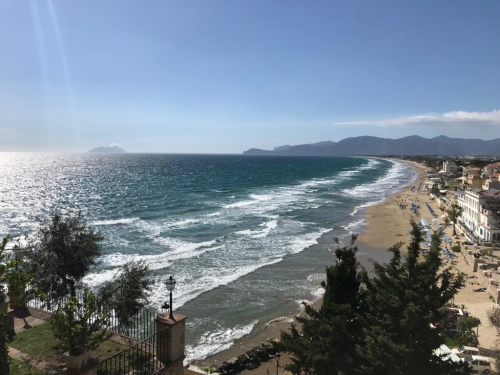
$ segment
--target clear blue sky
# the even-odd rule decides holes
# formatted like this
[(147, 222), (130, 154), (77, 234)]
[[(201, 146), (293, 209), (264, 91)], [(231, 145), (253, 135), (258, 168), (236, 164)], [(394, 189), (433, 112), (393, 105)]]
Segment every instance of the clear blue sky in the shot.
[(94, 147), (118, 143), (131, 152), (191, 152), (238, 153), (251, 147), (270, 148), (284, 144), (301, 144), (360, 135), (373, 135), (392, 138), (415, 134), (430, 137), (440, 135), (492, 139), (500, 135), (500, 1), (394, 1), (192, 0), (117, 0), (95, 1), (41, 0), (1, 0), (0, 8), (0, 151), (86, 151)]

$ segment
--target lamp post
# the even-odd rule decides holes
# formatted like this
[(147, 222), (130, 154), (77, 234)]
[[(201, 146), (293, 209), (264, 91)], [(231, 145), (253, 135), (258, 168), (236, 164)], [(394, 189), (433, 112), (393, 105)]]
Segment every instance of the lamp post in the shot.
[(170, 303), (169, 308), (170, 306), (170, 311), (169, 318), (173, 320), (173, 315), (172, 296), (172, 291), (175, 289), (176, 281), (171, 275), (167, 280), (166, 283), (167, 289), (169, 290), (170, 294)]
[(277, 360), (276, 375), (278, 375), (279, 371), (279, 361), (281, 356), (279, 352), (277, 352), (275, 356), (276, 356)]

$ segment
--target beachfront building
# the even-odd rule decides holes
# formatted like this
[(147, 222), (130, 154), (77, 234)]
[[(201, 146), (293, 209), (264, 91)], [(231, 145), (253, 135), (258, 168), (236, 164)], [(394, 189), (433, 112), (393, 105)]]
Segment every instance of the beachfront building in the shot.
[(464, 167), (463, 170), (463, 176), (475, 175), (479, 176), (481, 171), (482, 170), (478, 167), (470, 166), (468, 167)]
[(499, 189), (500, 189), (500, 173), (496, 172), (483, 180), (482, 190)]
[(448, 189), (446, 192), (446, 208), (448, 208), (452, 206), (454, 204), (458, 204), (458, 200), (460, 196), (464, 194), (464, 191), (460, 190)]
[(494, 174), (500, 172), (500, 162), (495, 163), (491, 164), (490, 164), (484, 167), (482, 172), (483, 178), (488, 178), (492, 176)]
[(475, 189), (466, 191), (458, 195), (458, 199), (457, 203), (464, 209), (460, 220), (466, 231), (469, 238), (487, 242), (496, 242), (500, 241), (500, 191), (495, 189), (486, 190)]
[(465, 177), (464, 186), (464, 188), (469, 190), (476, 189), (482, 189), (483, 181), (483, 180), (479, 174), (470, 174)]
[(443, 166), (442, 171), (443, 172), (446, 174), (453, 174), (457, 173), (457, 166), (453, 160), (448, 160), (443, 162)]

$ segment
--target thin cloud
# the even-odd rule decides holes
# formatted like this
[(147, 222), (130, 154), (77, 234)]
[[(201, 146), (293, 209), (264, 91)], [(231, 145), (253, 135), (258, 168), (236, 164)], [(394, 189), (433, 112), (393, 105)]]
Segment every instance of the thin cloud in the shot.
[(121, 147), (119, 148), (123, 147), (119, 144), (117, 143), (112, 143), (111, 142), (110, 147)]
[(490, 112), (474, 112), (458, 111), (439, 114), (420, 115), (382, 120), (352, 121), (346, 122), (337, 122), (333, 125), (363, 125), (386, 126), (447, 126), (451, 127), (456, 126), (479, 126), (500, 126), (500, 110), (493, 110)]

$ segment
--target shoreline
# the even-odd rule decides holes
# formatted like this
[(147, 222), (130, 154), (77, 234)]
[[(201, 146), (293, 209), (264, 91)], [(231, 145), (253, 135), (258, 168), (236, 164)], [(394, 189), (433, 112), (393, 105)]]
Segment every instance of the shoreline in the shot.
[[(366, 224), (358, 237), (358, 242), (377, 249), (386, 250), (398, 242), (402, 242), (406, 243), (408, 238), (406, 231), (410, 228), (409, 221), (412, 219), (418, 222), (420, 218), (433, 219), (425, 204), (431, 202), (427, 191), (423, 192), (416, 191), (420, 183), (424, 183), (426, 179), (426, 172), (427, 168), (417, 163), (409, 161), (403, 161), (409, 166), (414, 169), (417, 173), (415, 180), (398, 192), (395, 193), (383, 201), (372, 206), (367, 207), (364, 214)], [(414, 203), (420, 205), (420, 209), (418, 215), (407, 209), (400, 209), (398, 205), (399, 203), (407, 205)], [(415, 191), (411, 191), (411, 186), (415, 186)], [(404, 245), (402, 250), (404, 253)]]
[[(391, 236), (380, 236), (380, 233), (384, 234), (380, 218), (387, 215), (386, 211), (393, 211), (400, 199), (408, 199), (416, 194), (429, 195), (425, 193), (411, 193), (411, 186), (416, 186), (426, 178), (426, 167), (413, 162), (397, 160), (406, 164), (417, 172), (417, 177), (408, 185), (384, 200), (366, 208), (363, 214), (365, 224), (360, 230), (356, 244), (359, 246), (358, 259), (362, 265), (371, 270), (371, 260), (386, 262), (390, 259), (390, 253), (386, 251), (389, 247), (406, 238), (403, 233), (409, 228), (410, 210), (404, 210), (407, 215), (397, 215), (391, 214), (392, 219), (398, 221), (394, 225), (401, 226), (401, 221), (406, 222), (406, 227), (402, 233), (393, 231)], [(279, 339), (281, 331), (289, 330), (296, 317), (302, 314), (302, 308), (298, 307), (286, 316), (278, 317), (265, 324), (265, 328), (235, 341), (231, 347), (203, 360), (192, 362), (196, 366), (211, 365), (215, 364), (220, 365), (224, 361), (238, 356), (270, 339)], [(255, 370), (245, 370), (240, 373), (243, 375), (264, 375), (276, 367), (276, 362), (272, 359), (269, 363), (264, 363)], [(321, 307), (323, 298), (322, 296), (312, 303), (313, 308), (317, 309)], [(280, 364), (285, 365), (291, 361), (285, 354), (280, 358)], [(421, 206), (421, 211), (428, 208)]]

